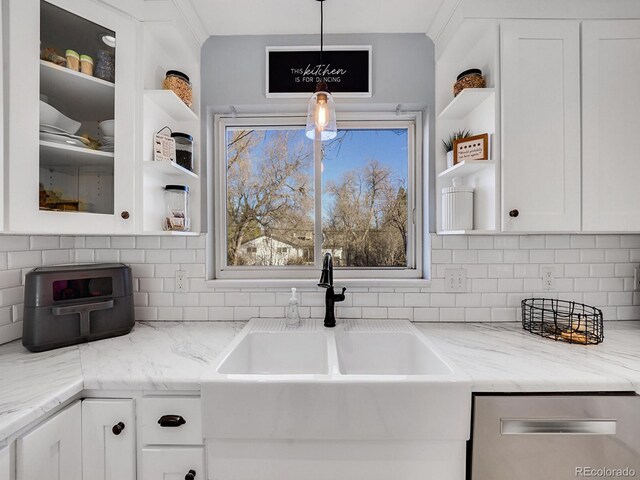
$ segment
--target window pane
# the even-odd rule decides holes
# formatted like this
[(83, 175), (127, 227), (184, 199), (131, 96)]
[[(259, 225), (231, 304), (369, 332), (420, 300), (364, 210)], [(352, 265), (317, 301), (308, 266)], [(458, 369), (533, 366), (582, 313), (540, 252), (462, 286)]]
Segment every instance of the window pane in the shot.
[(313, 144), (304, 136), (304, 129), (294, 128), (248, 129), (228, 128), (226, 133), (227, 151), (226, 172), (227, 180), (227, 265), (232, 266), (259, 266), (314, 265), (314, 181)]
[(323, 165), (323, 212), (323, 251), (332, 251), (335, 265), (341, 267), (407, 267), (408, 206), (407, 197), (409, 155), (408, 150), (408, 129), (375, 129), (369, 130), (349, 129), (340, 130), (336, 138), (325, 145)]

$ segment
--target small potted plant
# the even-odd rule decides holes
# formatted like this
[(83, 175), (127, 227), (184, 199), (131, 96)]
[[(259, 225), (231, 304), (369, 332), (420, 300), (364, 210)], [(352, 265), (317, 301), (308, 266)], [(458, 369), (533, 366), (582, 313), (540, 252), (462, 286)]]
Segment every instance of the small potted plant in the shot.
[(465, 130), (461, 129), (452, 133), (447, 140), (442, 140), (443, 145), (446, 153), (447, 161), (447, 169), (453, 167), (453, 152), (454, 142), (457, 140), (467, 138), (473, 135), (470, 130)]

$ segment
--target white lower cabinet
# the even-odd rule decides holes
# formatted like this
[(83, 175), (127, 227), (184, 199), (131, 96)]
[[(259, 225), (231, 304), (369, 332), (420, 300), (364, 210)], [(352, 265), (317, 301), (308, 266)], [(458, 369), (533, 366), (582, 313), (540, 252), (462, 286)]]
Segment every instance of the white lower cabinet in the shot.
[(207, 477), (204, 470), (203, 447), (166, 447), (148, 447), (142, 449), (142, 480), (203, 480)]
[(78, 401), (49, 419), (22, 437), (17, 440), (17, 480), (82, 480), (82, 474), (82, 433), (81, 402)]
[(134, 401), (129, 399), (87, 399), (82, 402), (82, 452), (83, 480), (135, 480), (136, 476), (136, 435), (134, 411)]
[(10, 447), (8, 446), (0, 450), (0, 480), (12, 480), (11, 461), (10, 451)]

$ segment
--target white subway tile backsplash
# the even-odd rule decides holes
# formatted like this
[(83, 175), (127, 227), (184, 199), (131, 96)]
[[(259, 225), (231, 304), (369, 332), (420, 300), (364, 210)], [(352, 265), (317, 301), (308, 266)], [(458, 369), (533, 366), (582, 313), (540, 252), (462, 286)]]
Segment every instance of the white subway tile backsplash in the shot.
[(504, 259), (504, 255), (503, 250), (478, 250), (478, 262), (483, 264), (487, 264), (502, 263)]
[(621, 246), (621, 239), (619, 235), (596, 235), (596, 248), (617, 248)]
[(520, 248), (520, 240), (519, 236), (496, 236), (494, 239), (494, 248), (498, 250), (515, 249)]
[(115, 263), (120, 262), (120, 250), (100, 249), (95, 249), (95, 261), (102, 263)]
[(354, 293), (351, 295), (352, 301), (352, 305), (358, 307), (358, 306), (363, 307), (379, 306), (378, 299), (378, 293), (358, 293)]
[(602, 249), (581, 249), (580, 252), (581, 263), (601, 263), (605, 261), (605, 251)]
[(545, 235), (521, 235), (520, 238), (520, 242), (519, 247), (522, 249), (545, 249)]
[(85, 237), (85, 248), (103, 248), (108, 249), (111, 245), (110, 237), (98, 236), (92, 236), (88, 237)]
[(429, 294), (425, 293), (404, 293), (404, 302), (405, 306), (410, 307), (425, 307), (429, 306)]
[(504, 263), (530, 263), (530, 250), (504, 250)]
[(605, 261), (609, 263), (615, 263), (630, 262), (630, 249), (605, 249)]
[(545, 249), (566, 249), (571, 248), (571, 239), (570, 235), (545, 235)]
[(469, 236), (468, 243), (469, 249), (489, 249), (489, 250), (494, 248), (494, 242), (492, 236)]
[(208, 307), (188, 306), (183, 308), (183, 319), (190, 321), (208, 321)]
[(42, 255), (40, 251), (16, 251), (14, 252), (8, 252), (8, 268), (13, 269), (29, 267), (36, 267), (42, 265)]
[(195, 263), (196, 259), (195, 250), (188, 250), (170, 250), (171, 263)]
[(27, 236), (0, 235), (0, 251), (5, 251), (7, 252), (12, 251), (29, 250), (30, 246), (29, 237)]
[[(397, 287), (385, 285), (351, 288), (346, 292), (346, 299), (337, 306), (338, 318), (405, 318), (415, 321), (519, 321), (521, 299), (536, 295), (584, 302), (602, 309), (608, 319), (640, 318), (640, 293), (634, 292), (633, 271), (640, 266), (640, 235), (525, 235), (437, 236), (431, 235), (431, 278), (429, 287)], [(125, 237), (81, 236), (28, 236), (0, 235), (0, 311), (21, 309), (24, 275), (35, 266), (80, 262), (123, 262), (131, 265), (134, 278), (134, 300), (137, 320), (149, 321), (184, 320), (243, 321), (255, 316), (268, 317), (284, 315), (290, 294), (289, 288), (212, 288), (205, 283), (206, 235), (187, 237), (155, 236)], [(315, 288), (299, 288), (301, 317), (323, 317), (325, 290)], [(468, 280), (465, 293), (446, 293), (444, 279), (446, 270), (453, 267), (465, 269)], [(555, 290), (542, 291), (541, 267), (553, 267), (555, 271)], [(175, 293), (175, 271), (185, 270), (188, 280), (186, 293)]]
[(453, 250), (453, 264), (474, 264), (478, 262), (478, 250)]
[(595, 235), (571, 235), (571, 248), (575, 248), (579, 249), (584, 248), (596, 248), (596, 239)]
[(443, 249), (468, 249), (468, 236), (443, 236)]
[(72, 259), (71, 250), (42, 250), (42, 265), (46, 266), (50, 265), (63, 264), (70, 263)]
[(111, 248), (124, 249), (130, 249), (135, 248), (136, 238), (129, 236), (115, 236), (111, 238), (110, 242), (111, 244)]

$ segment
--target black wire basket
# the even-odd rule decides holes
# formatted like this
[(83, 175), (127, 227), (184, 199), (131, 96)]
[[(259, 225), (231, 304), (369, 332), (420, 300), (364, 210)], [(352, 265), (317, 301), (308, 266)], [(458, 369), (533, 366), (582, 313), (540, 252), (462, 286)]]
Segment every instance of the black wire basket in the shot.
[(572, 301), (544, 298), (530, 298), (522, 301), (522, 318), (523, 328), (531, 333), (558, 341), (580, 344), (599, 344), (604, 340), (603, 327), (603, 315), (600, 309)]

